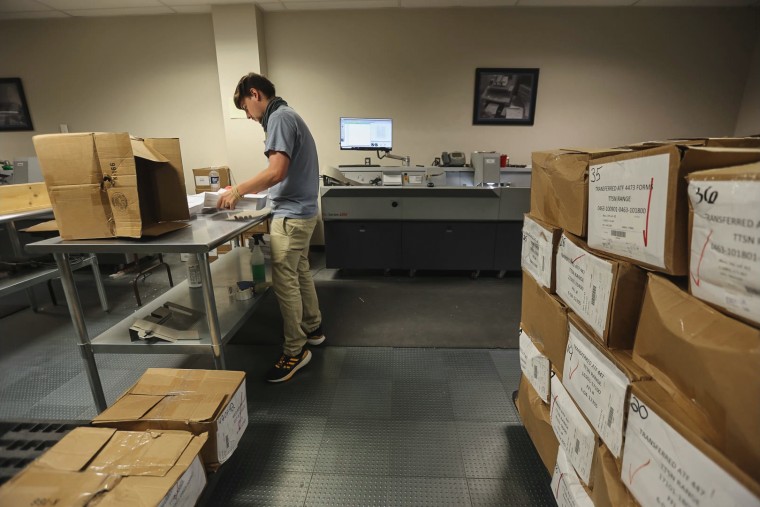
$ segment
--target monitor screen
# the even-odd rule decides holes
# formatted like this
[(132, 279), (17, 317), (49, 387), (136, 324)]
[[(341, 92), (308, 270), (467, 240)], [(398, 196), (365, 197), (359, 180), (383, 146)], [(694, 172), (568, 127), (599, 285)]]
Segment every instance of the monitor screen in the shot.
[(378, 150), (387, 151), (391, 151), (392, 147), (392, 119), (362, 118), (348, 118), (340, 117), (340, 150), (366, 150), (373, 151)]

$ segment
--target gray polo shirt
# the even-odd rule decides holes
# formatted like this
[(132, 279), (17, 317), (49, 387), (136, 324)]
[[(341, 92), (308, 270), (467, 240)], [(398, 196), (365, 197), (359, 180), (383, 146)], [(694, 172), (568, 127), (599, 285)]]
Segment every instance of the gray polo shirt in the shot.
[(275, 217), (298, 218), (311, 218), (318, 214), (319, 165), (315, 142), (305, 122), (290, 106), (283, 106), (272, 113), (268, 121), (268, 129), (265, 142), (265, 153), (277, 151), (286, 153), (290, 159), (288, 174), (284, 180), (270, 188), (269, 197)]

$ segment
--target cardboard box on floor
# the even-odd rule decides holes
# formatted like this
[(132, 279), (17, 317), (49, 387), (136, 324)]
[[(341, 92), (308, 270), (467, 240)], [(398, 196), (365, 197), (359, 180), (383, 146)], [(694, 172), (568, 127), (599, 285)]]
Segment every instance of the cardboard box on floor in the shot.
[(160, 368), (149, 368), (136, 383), (113, 404), (92, 421), (92, 425), (112, 427), (125, 430), (169, 429), (190, 431), (195, 434), (208, 433), (209, 438), (201, 453), (207, 470), (215, 470), (231, 456), (248, 424), (247, 404), (244, 372), (219, 370), (191, 370)]
[(67, 240), (96, 238), (156, 236), (185, 227), (189, 218), (180, 150), (179, 139), (144, 139), (132, 138), (126, 133), (78, 133), (74, 134), (51, 134), (34, 136), (33, 141), (48, 190), (59, 232), (62, 238)]
[(562, 376), (568, 333), (567, 315), (568, 309), (560, 299), (550, 294), (545, 290), (527, 273), (523, 271), (521, 318), (521, 327), (543, 354), (547, 356), (553, 368)]
[(531, 202), (530, 215), (547, 223), (561, 228), (580, 237), (586, 237), (589, 166), (605, 157), (631, 151), (627, 149), (615, 148), (598, 150), (576, 149), (567, 149), (533, 152), (532, 159)]
[(613, 259), (591, 253), (586, 244), (580, 239), (564, 233), (560, 240), (556, 260), (557, 282), (557, 295), (588, 324), (601, 343), (612, 349), (628, 349), (632, 347), (646, 282), (646, 274), (644, 270), (626, 261)]
[(591, 329), (575, 314), (571, 313), (569, 317), (569, 336), (565, 361), (566, 369), (562, 384), (616, 459), (621, 457), (630, 388), (634, 383), (651, 378), (646, 372), (635, 364), (629, 351), (609, 351), (597, 342)]
[(664, 277), (650, 273), (633, 352), (634, 361), (669, 391), (681, 393), (685, 401), (706, 417), (704, 432), (709, 431), (711, 445), (760, 483), (760, 440), (757, 436), (760, 416), (760, 330), (728, 317), (682, 290)]
[(549, 406), (545, 404), (524, 376), (520, 380), (516, 405), (524, 426), (539, 454), (548, 472), (553, 473), (555, 467), (559, 443), (555, 435), (550, 422)]
[(522, 241), (521, 264), (522, 269), (530, 273), (537, 282), (550, 293), (555, 293), (555, 258), (557, 246), (562, 229), (550, 225), (526, 214), (522, 231)]
[[(694, 172), (688, 177), (688, 193), (690, 201), (690, 266), (689, 289), (694, 296), (754, 326), (760, 326), (760, 212), (760, 162), (725, 168)], [(747, 153), (741, 153), (739, 163), (746, 162)], [(754, 152), (760, 161), (760, 150)]]
[(591, 498), (595, 507), (637, 507), (640, 505), (626, 488), (621, 479), (621, 468), (615, 458), (606, 446), (603, 444), (597, 448), (597, 455), (593, 472), (594, 478), (594, 488), (591, 494)]
[[(655, 381), (637, 383), (633, 386), (629, 410), (621, 475), (624, 484), (641, 505), (679, 505), (687, 507), (695, 507), (707, 505), (724, 506), (760, 506), (760, 485), (711, 444), (712, 436), (705, 432), (705, 420), (691, 407), (685, 406)], [(756, 398), (747, 403), (757, 402)]]
[(0, 487), (0, 506), (43, 506), (70, 507), (96, 504), (103, 507), (155, 507), (167, 505), (195, 505), (206, 483), (206, 476), (199, 454), (207, 435), (195, 436), (189, 432), (177, 431), (124, 432), (108, 428), (79, 427), (73, 430), (18, 474)]
[(229, 167), (225, 166), (215, 166), (217, 167), (198, 168), (192, 169), (194, 178), (195, 192), (197, 194), (204, 192), (210, 192), (212, 191), (210, 183), (209, 174), (211, 170), (216, 170), (219, 174), (219, 182), (221, 190), (231, 185), (231, 175)]

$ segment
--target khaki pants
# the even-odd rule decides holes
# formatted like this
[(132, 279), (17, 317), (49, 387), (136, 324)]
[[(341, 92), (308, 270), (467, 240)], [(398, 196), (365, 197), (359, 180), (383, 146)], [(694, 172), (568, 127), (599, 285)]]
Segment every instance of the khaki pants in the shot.
[(272, 265), (273, 287), (278, 300), (284, 323), (284, 353), (290, 356), (298, 355), (306, 342), (306, 333), (315, 330), (321, 323), (321, 314), (308, 260), (309, 243), (317, 222), (317, 217), (306, 219), (299, 219), (278, 217), (272, 220), (270, 234)]

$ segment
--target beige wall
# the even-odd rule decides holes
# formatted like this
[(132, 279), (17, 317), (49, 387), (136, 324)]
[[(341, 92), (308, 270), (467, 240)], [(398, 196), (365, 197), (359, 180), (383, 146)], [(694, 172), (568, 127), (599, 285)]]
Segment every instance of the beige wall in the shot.
[[(361, 162), (365, 154), (338, 151), (338, 116), (392, 117), (394, 121), (394, 153), (411, 155), (413, 164), (428, 164), (444, 150), (493, 150), (509, 153), (513, 161), (527, 164), (532, 150), (566, 146), (605, 146), (664, 137), (733, 134), (746, 81), (749, 58), (758, 32), (751, 16), (744, 9), (442, 9), (267, 13), (266, 18), (266, 43), (269, 72), (281, 95), (303, 115), (316, 137), (322, 164)], [(472, 126), (475, 67), (540, 67), (536, 121), (534, 127)]]
[[(0, 160), (35, 155), (31, 139), (34, 134), (58, 132), (58, 123), (68, 123), (70, 131), (125, 131), (144, 137), (180, 137), (184, 168), (224, 164), (227, 160), (211, 17), (207, 15), (102, 18), (0, 22), (0, 75), (22, 78), (36, 132), (0, 133)], [(186, 182), (192, 191), (191, 177), (186, 177)]]
[(749, 74), (744, 92), (743, 99), (736, 127), (735, 135), (739, 136), (760, 134), (760, 9), (755, 12), (756, 25), (758, 34), (749, 66)]

